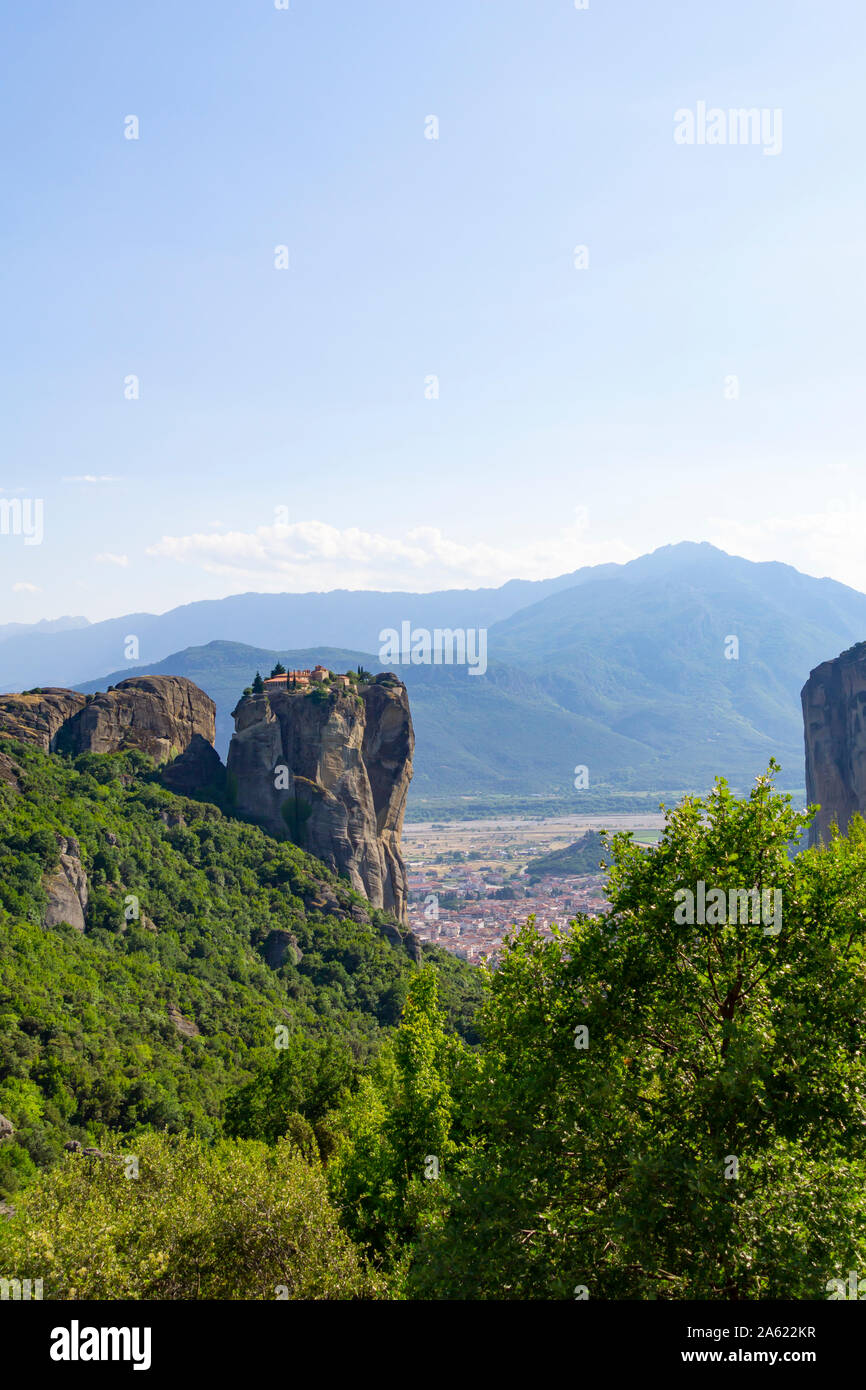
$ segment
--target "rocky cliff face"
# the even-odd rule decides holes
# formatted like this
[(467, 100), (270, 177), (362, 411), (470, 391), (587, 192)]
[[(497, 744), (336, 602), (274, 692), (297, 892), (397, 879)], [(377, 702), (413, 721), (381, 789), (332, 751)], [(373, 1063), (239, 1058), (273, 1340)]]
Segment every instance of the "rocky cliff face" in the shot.
[(44, 752), (54, 751), (57, 734), (69, 719), (86, 705), (86, 696), (69, 690), (57, 688), (47, 688), (40, 691), (0, 696), (0, 732), (25, 743), (34, 744)]
[(806, 761), (806, 790), (808, 803), (820, 803), (821, 808), (810, 830), (810, 846), (827, 839), (830, 824), (835, 821), (843, 833), (853, 813), (866, 813), (866, 643), (862, 643), (835, 659), (824, 663), (813, 670), (802, 692)]
[(379, 678), (359, 692), (338, 688), (327, 694), (281, 691), (244, 697), (234, 711), (236, 729), (227, 760), (228, 785), (238, 810), (256, 819), (274, 834), (288, 837), (342, 875), (377, 908), (383, 908), (405, 921), (406, 877), (400, 850), (400, 837), (412, 767), (414, 735), (405, 687), (393, 677)]
[(44, 925), (51, 928), (64, 921), (82, 933), (85, 929), (89, 890), (87, 876), (81, 861), (79, 843), (73, 838), (58, 836), (59, 865), (55, 872), (44, 874), (43, 885), (47, 899)]
[(132, 677), (105, 693), (97, 694), (67, 721), (57, 738), (58, 747), (75, 754), (87, 751), (101, 754), (134, 747), (152, 756), (157, 763), (165, 763), (184, 753), (197, 735), (212, 746), (215, 732), (215, 706), (213, 701), (192, 682), (184, 677), (157, 676)]
[(107, 753), (132, 748), (146, 752), (161, 764), (184, 754), (197, 738), (213, 745), (216, 709), (212, 700), (190, 681), (183, 677), (147, 676), (127, 679), (108, 692), (89, 697), (72, 691), (52, 688), (29, 693), (0, 696), (0, 733), (40, 747), (44, 751)]
[[(182, 795), (227, 784), (233, 805), (274, 834), (291, 839), (348, 881), (371, 904), (405, 921), (407, 889), (400, 838), (412, 765), (414, 736), (405, 687), (394, 677), (379, 677), (356, 690), (342, 686), (292, 694), (285, 690), (243, 698), (234, 712), (236, 727), (226, 771), (214, 749), (215, 707), (213, 701), (189, 680), (177, 676), (131, 677), (105, 693), (87, 696), (60, 688), (0, 697), (0, 733), (52, 752), (79, 754), (139, 749), (164, 766), (161, 775), (166, 786)], [(43, 878), (47, 897), (46, 926), (64, 922), (85, 930), (89, 887), (75, 840), (61, 842), (58, 868)], [(361, 906), (346, 906), (324, 888), (309, 910), (369, 920)], [(19, 788), (23, 774), (11, 756), (0, 751), (0, 780)], [(388, 938), (420, 960), (420, 949), (413, 936), (383, 927)], [(296, 943), (273, 939), (268, 955), (291, 957)]]

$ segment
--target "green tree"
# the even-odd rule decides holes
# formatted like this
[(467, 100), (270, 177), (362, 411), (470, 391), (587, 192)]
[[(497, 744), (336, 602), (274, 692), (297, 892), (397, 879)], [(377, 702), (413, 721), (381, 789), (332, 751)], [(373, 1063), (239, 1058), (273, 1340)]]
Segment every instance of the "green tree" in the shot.
[(416, 974), (409, 987), (400, 1025), (392, 1042), (386, 1043), (368, 1075), (362, 1078), (358, 1090), (345, 1102), (335, 1123), (338, 1133), (336, 1151), (329, 1168), (329, 1182), (349, 1230), (365, 1244), (395, 1260), (399, 1248), (412, 1240), (418, 1227), (442, 1207), (448, 1164), (456, 1148), (451, 1132), (454, 1115), (451, 1082), (460, 1065), (464, 1049), (457, 1038), (446, 1033), (433, 969), (427, 964)]
[(451, 1068), (450, 1041), (444, 1030), (444, 1015), (439, 1007), (436, 975), (428, 964), (421, 969), (409, 988), (400, 1024), (393, 1042), (396, 1083), (383, 1133), (394, 1157), (395, 1177), (404, 1190), (413, 1178), (423, 1177), (427, 1156), (438, 1158), (439, 1168), (454, 1149), (450, 1137), (453, 1107), (448, 1078)]
[(274, 1143), (284, 1135), (305, 1140), (299, 1145), (308, 1153), (311, 1139), (319, 1151), (328, 1152), (333, 1142), (325, 1118), (349, 1093), (355, 1084), (359, 1067), (346, 1041), (332, 1036), (316, 1038), (297, 1031), (288, 1037), (287, 1046), (279, 1051), (274, 1062), (228, 1099), (225, 1109), (225, 1128), (229, 1135)]
[(263, 693), (264, 689), (264, 683), (260, 673), (257, 670), (252, 685), (252, 693), (256, 694)]
[(101, 1159), (71, 1154), (17, 1199), (15, 1216), (0, 1223), (0, 1277), (43, 1279), (45, 1299), (194, 1300), (350, 1299), (375, 1297), (383, 1291), (382, 1281), (373, 1278), (338, 1223), (319, 1164), (305, 1161), (290, 1142), (273, 1147), (246, 1141), (223, 1141), (211, 1147), (192, 1137), (151, 1134), (123, 1143), (115, 1136)]
[[(579, 1285), (602, 1298), (826, 1298), (826, 1281), (866, 1259), (863, 1029), (866, 1024), (866, 825), (854, 824), (848, 838), (791, 859), (788, 850), (808, 819), (772, 790), (773, 765), (746, 800), (737, 800), (720, 781), (707, 799), (689, 798), (670, 813), (657, 848), (641, 849), (628, 834), (613, 837), (608, 916), (578, 919), (548, 940), (530, 923), (515, 935), (478, 1020), (486, 1043), (477, 1083), (471, 1093), (447, 1219), (423, 1231), (409, 1287), (417, 1294), (447, 1297), (571, 1298)], [(753, 921), (731, 920), (730, 893), (779, 892), (778, 911)], [(682, 921), (689, 891), (697, 901), (700, 886), (724, 894), (725, 909)]]

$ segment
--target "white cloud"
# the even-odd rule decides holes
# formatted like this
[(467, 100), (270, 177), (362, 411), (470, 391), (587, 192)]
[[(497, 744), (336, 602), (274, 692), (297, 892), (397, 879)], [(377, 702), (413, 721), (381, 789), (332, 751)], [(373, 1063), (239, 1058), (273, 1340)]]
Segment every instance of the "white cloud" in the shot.
[(40, 587), (28, 582), (22, 581), (12, 584), (12, 590), (16, 593), (39, 593), (43, 591)]
[(89, 484), (110, 483), (120, 481), (120, 478), (113, 475), (88, 475), (78, 475), (63, 477), (62, 482), (70, 484)]
[(729, 552), (754, 561), (782, 561), (814, 577), (829, 577), (866, 592), (866, 555), (863, 538), (866, 533), (866, 507), (861, 499), (853, 494), (846, 499), (830, 498), (823, 511), (787, 516), (775, 516), (759, 520), (713, 519), (710, 524), (713, 530), (708, 538), (712, 543)]
[(128, 566), (129, 562), (127, 555), (114, 554), (109, 552), (105, 552), (97, 554), (93, 557), (96, 563), (104, 563), (113, 564), (122, 567)]
[(208, 572), (277, 585), (282, 589), (376, 588), (427, 591), (442, 587), (496, 586), (514, 577), (533, 579), (553, 576), (588, 564), (632, 559), (638, 552), (620, 541), (593, 535), (585, 509), (578, 508), (573, 522), (554, 534), (516, 546), (495, 546), (483, 541), (468, 543), (448, 539), (438, 527), (417, 526), (395, 537), (354, 528), (339, 529), (324, 522), (312, 521), (258, 527), (254, 532), (231, 531), (224, 535), (200, 533), (177, 537), (166, 536), (147, 550), (150, 555), (196, 565)]

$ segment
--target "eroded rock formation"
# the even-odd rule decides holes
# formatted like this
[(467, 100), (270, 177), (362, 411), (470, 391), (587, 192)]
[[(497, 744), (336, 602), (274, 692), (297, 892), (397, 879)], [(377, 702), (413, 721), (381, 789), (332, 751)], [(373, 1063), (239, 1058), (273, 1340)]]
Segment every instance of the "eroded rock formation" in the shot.
[(0, 696), (0, 732), (25, 743), (34, 744), (46, 753), (55, 750), (57, 734), (69, 719), (85, 706), (87, 697), (74, 691), (58, 688), (47, 688), (42, 690)]
[(185, 753), (197, 735), (209, 745), (213, 745), (215, 728), (215, 704), (202, 690), (186, 678), (156, 675), (129, 678), (107, 692), (95, 695), (66, 722), (56, 739), (57, 746), (72, 753), (90, 752), (106, 753), (135, 747), (152, 756), (157, 763), (165, 763)]
[(806, 762), (806, 794), (808, 803), (820, 803), (820, 809), (810, 830), (809, 844), (827, 840), (831, 823), (836, 822), (843, 834), (853, 813), (866, 813), (866, 643), (861, 643), (832, 660), (823, 663), (812, 671), (802, 691)]
[(21, 790), (23, 773), (19, 765), (4, 753), (0, 752), (0, 780), (17, 791)]
[(225, 778), (225, 769), (214, 747), (201, 734), (195, 733), (185, 751), (162, 771), (162, 781), (172, 791), (181, 795), (190, 795), (206, 787), (221, 789)]
[(43, 752), (62, 751), (74, 754), (85, 752), (108, 753), (135, 747), (163, 764), (187, 752), (196, 736), (212, 747), (215, 727), (215, 703), (186, 677), (155, 676), (131, 677), (106, 692), (90, 696), (57, 688), (0, 696), (0, 733), (41, 748)]
[(43, 885), (47, 898), (47, 903), (44, 923), (45, 927), (54, 927), (64, 921), (80, 932), (84, 932), (89, 893), (87, 876), (81, 860), (78, 842), (72, 838), (58, 836), (59, 864), (57, 869), (43, 876)]
[(406, 689), (394, 676), (383, 676), (356, 691), (338, 686), (328, 692), (279, 690), (243, 698), (234, 711), (235, 727), (227, 764), (229, 790), (237, 809), (259, 821), (274, 834), (289, 838), (349, 880), (374, 908), (384, 908), (404, 921), (406, 904), (406, 875), (400, 851), (400, 837), (412, 767), (414, 736)]
[[(412, 766), (414, 735), (405, 686), (394, 676), (381, 676), (365, 682), (335, 680), (330, 689), (278, 690), (243, 698), (234, 712), (236, 727), (226, 771), (214, 749), (215, 707), (211, 698), (183, 677), (138, 676), (95, 696), (55, 688), (0, 697), (0, 733), (50, 752), (103, 754), (138, 748), (159, 763), (164, 784), (182, 795), (226, 786), (235, 808), (281, 838), (287, 837), (342, 876), (374, 907), (405, 921), (407, 888), (400, 838)], [(42, 878), (47, 897), (46, 927), (65, 922), (84, 932), (88, 903), (88, 882), (76, 840), (62, 838), (58, 866)], [(308, 911), (370, 922), (366, 909), (324, 882), (311, 887)], [(275, 967), (301, 956), (296, 941), (275, 930), (265, 944), (265, 958)], [(19, 789), (25, 774), (10, 755), (0, 751), (0, 779)], [(420, 959), (420, 948), (413, 935), (383, 927), (388, 940)], [(182, 813), (165, 809), (160, 813), (169, 826), (184, 825)], [(156, 926), (142, 913), (139, 925), (155, 932)]]

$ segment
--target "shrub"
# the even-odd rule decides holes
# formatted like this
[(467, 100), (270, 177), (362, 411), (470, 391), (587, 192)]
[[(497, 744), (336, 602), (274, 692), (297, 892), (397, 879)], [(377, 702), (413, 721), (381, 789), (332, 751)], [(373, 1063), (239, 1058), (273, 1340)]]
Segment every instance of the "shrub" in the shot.
[(0, 1223), (0, 1276), (44, 1279), (45, 1298), (57, 1300), (187, 1300), (350, 1299), (375, 1297), (385, 1291), (368, 1272), (347, 1235), (340, 1228), (319, 1165), (307, 1162), (288, 1141), (271, 1148), (255, 1141), (222, 1141), (210, 1149), (197, 1139), (149, 1133), (134, 1142), (137, 1178), (128, 1153), (94, 1158), (75, 1153), (26, 1191), (14, 1216)]

